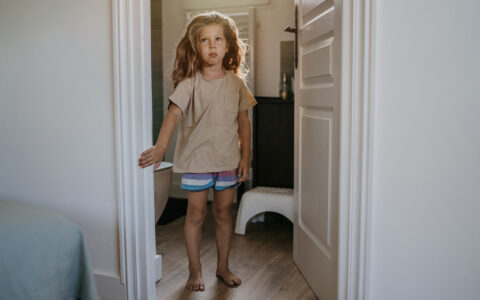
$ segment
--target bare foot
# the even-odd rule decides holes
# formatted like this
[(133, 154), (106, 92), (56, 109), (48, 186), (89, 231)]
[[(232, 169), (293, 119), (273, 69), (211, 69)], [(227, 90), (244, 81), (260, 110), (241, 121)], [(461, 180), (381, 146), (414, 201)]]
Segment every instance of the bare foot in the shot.
[(190, 271), (190, 274), (187, 283), (187, 287), (189, 290), (196, 291), (204, 291), (205, 289), (204, 283), (202, 279), (202, 275), (201, 270), (199, 271)]
[(218, 277), (224, 281), (229, 287), (236, 287), (240, 285), (241, 283), (241, 279), (230, 271), (231, 270), (228, 269), (224, 270), (217, 270), (216, 275)]

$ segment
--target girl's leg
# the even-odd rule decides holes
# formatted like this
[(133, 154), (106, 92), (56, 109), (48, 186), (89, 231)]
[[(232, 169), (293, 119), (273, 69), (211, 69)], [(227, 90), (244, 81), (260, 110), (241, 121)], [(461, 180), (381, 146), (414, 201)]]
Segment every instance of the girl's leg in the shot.
[(241, 284), (240, 278), (238, 277), (229, 270), (228, 262), (233, 228), (232, 227), (231, 209), (235, 191), (236, 190), (228, 188), (221, 191), (214, 191), (213, 213), (216, 223), (216, 234), (217, 256), (217, 275), (223, 279), (228, 286), (235, 286)]
[(200, 246), (202, 225), (206, 214), (206, 206), (208, 193), (208, 189), (201, 191), (188, 191), (188, 202), (187, 211), (184, 228), (184, 236), (189, 262), (189, 269), (190, 275), (187, 282), (187, 288), (194, 291), (202, 291), (205, 289), (202, 277), (200, 258)]

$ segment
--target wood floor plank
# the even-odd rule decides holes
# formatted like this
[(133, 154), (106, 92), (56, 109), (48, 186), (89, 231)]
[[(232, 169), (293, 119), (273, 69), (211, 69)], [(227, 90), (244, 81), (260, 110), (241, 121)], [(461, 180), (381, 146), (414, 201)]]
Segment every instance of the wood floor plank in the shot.
[[(156, 283), (157, 299), (179, 300), (198, 299), (237, 299), (241, 300), (268, 299), (285, 300), (302, 299), (317, 299), (293, 262), (292, 257), (293, 226), (287, 219), (274, 214), (267, 214), (265, 223), (248, 224), (245, 236), (233, 234), (229, 264), (232, 271), (242, 279), (242, 284), (236, 288), (230, 288), (215, 276), (217, 257), (215, 239), (215, 226), (210, 204), (202, 231), (201, 258), (203, 278), (206, 290), (202, 292), (192, 292), (185, 288), (188, 275), (188, 262), (183, 235), (183, 225), (185, 217), (180, 218), (166, 225), (157, 225), (156, 229), (157, 245), (157, 253), (161, 253), (163, 257), (163, 278)], [(232, 212), (235, 220), (237, 210), (234, 208)]]

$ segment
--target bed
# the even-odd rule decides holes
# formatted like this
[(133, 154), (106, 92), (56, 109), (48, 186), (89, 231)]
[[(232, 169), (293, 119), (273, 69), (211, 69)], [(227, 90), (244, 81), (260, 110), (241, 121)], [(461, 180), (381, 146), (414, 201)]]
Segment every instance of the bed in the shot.
[(18, 299), (53, 300), (86, 299), (100, 299), (97, 294), (89, 259), (86, 242), (80, 228), (59, 214), (49, 209), (31, 204), (6, 201), (0, 200), (0, 299), (6, 299), (13, 300)]

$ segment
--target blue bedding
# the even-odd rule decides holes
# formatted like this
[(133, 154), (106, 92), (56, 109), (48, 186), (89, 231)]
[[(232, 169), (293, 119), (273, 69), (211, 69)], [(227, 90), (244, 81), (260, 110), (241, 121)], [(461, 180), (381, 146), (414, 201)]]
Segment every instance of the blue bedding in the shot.
[(89, 262), (89, 257), (82, 231), (78, 226), (51, 210), (30, 204), (4, 201), (0, 201), (0, 299), (12, 300), (19, 299), (51, 300), (84, 299), (99, 299), (97, 294), (92, 271)]

